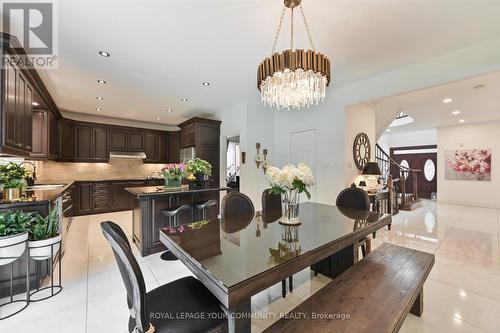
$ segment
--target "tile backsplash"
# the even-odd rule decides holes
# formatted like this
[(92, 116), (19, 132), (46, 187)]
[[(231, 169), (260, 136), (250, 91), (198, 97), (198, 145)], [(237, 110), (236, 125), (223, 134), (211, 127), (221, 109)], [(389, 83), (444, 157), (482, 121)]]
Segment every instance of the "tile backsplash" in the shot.
[(152, 176), (154, 172), (158, 172), (165, 164), (144, 164), (141, 160), (119, 159), (113, 159), (106, 163), (69, 163), (63, 162), (41, 161), (34, 162), (37, 166), (37, 182), (60, 182), (77, 180), (81, 181), (88, 180), (97, 180), (120, 179), (135, 178)]

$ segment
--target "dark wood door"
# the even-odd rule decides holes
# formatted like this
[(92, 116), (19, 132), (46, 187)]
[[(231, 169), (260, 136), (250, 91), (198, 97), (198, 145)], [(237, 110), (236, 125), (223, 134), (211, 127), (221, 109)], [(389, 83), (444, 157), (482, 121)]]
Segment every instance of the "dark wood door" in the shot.
[(93, 153), (93, 148), (92, 150), (93, 142), (93, 129), (89, 127), (81, 127), (77, 126), (75, 129), (75, 160), (88, 161), (92, 159)]
[(154, 133), (146, 133), (145, 136), (145, 151), (146, 157), (145, 162), (159, 162), (160, 160), (159, 147), (159, 138), (158, 134)]
[(158, 147), (159, 161), (157, 162), (164, 163), (168, 163), (169, 161), (169, 152), (168, 139), (168, 135), (162, 135), (159, 135), (158, 139), (159, 139)]
[(24, 128), (23, 146), (26, 151), (31, 152), (32, 148), (32, 125), (33, 103), (33, 88), (25, 78), (25, 82), (24, 111), (22, 127)]
[(126, 131), (122, 130), (111, 130), (110, 137), (110, 150), (113, 151), (126, 151), (127, 149), (127, 135)]
[(144, 150), (144, 133), (142, 132), (128, 132), (127, 135), (127, 151), (134, 152), (143, 152)]
[(24, 150), (25, 148), (25, 128), (24, 124), (25, 108), (26, 84), (26, 79), (19, 69), (17, 72), (16, 95), (16, 102), (15, 125), (16, 129), (15, 130), (16, 135), (15, 138), (16, 144), (16, 148)]
[(93, 203), (93, 183), (78, 183), (77, 190), (77, 214), (81, 215), (88, 213), (92, 211)]
[(93, 131), (94, 132), (93, 137), (93, 160), (98, 161), (107, 162), (109, 158), (108, 141), (108, 133), (109, 133), (107, 129), (99, 128), (94, 128)]
[[(53, 112), (49, 111), (47, 112), (48, 128), (48, 157), (52, 159), (56, 159), (58, 157), (59, 153), (59, 143), (58, 128), (56, 118)], [(64, 142), (64, 144), (68, 144), (68, 142)]]
[(74, 158), (74, 128), (71, 124), (61, 120), (58, 124), (58, 154), (58, 158), (62, 161), (72, 161)]
[[(430, 199), (432, 194), (437, 192), (437, 158), (436, 145), (430, 146), (406, 147), (391, 148), (391, 156), (398, 164), (403, 165), (408, 164), (411, 169), (422, 170), (417, 173), (417, 181), (418, 197), (423, 198)], [(407, 180), (407, 192), (412, 194), (414, 186), (411, 174)], [(400, 177), (400, 175), (393, 175), (393, 177)]]
[(194, 146), (196, 142), (196, 125), (197, 124), (193, 123), (188, 125), (181, 129), (180, 134), (180, 144), (181, 148), (184, 148)]
[(17, 148), (16, 133), (16, 94), (17, 72), (17, 68), (13, 66), (9, 61), (5, 61), (3, 65), (4, 85), (4, 101), (3, 108), (5, 120), (5, 126), (4, 130), (5, 132), (4, 141), (5, 139), (4, 145), (11, 148)]
[(113, 210), (120, 210), (131, 209), (131, 205), (130, 194), (124, 189), (131, 186), (128, 181), (118, 181), (116, 182), (112, 182), (110, 186), (110, 190), (111, 208)]
[(178, 131), (176, 132), (169, 132), (168, 139), (168, 146), (169, 154), (168, 158), (169, 162), (174, 163), (180, 163), (180, 151), (181, 147), (180, 138), (180, 132)]

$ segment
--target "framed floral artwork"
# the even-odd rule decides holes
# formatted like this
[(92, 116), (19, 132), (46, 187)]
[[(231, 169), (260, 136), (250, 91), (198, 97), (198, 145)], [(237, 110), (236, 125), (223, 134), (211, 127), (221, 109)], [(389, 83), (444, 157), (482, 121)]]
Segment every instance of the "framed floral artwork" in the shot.
[(445, 151), (445, 180), (459, 180), (482, 181), (491, 181), (491, 165), (492, 149), (469, 149), (467, 150), (455, 150)]

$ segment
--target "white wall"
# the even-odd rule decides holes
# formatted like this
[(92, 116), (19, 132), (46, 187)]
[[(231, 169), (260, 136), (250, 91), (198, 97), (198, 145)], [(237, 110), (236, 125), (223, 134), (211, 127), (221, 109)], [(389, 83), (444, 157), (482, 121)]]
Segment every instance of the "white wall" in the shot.
[[(457, 126), (438, 128), (438, 177), (437, 181), (438, 193), (438, 202), (452, 204), (466, 205), (482, 207), (500, 208), (500, 141), (497, 136), (500, 132), (500, 121), (494, 122), (471, 124), (466, 124)], [(473, 149), (476, 148), (492, 148), (492, 170), (491, 181), (487, 182), (471, 181), (461, 181), (445, 180), (444, 174), (445, 170), (444, 159), (446, 150), (467, 149)]]
[(316, 129), (318, 136), (318, 153), (316, 193), (318, 202), (330, 203), (334, 202), (337, 194), (348, 184), (346, 180), (350, 177), (345, 162), (347, 154), (346, 130), (346, 108), (351, 105), (386, 97), (466, 78), (500, 69), (500, 40), (492, 40), (460, 50), (420, 63), (403, 68), (363, 81), (341, 87), (335, 87), (335, 68), (334, 66), (332, 86), (328, 88), (325, 102), (309, 110), (276, 112), (276, 139), (277, 161), (278, 165), (286, 164), (289, 159), (289, 139), (290, 133), (309, 129)]
[(400, 133), (394, 133), (384, 134), (378, 141), (378, 143), (388, 155), (390, 152), (390, 148), (397, 147), (422, 146), (420, 145), (437, 145), (437, 129), (431, 129), (430, 130), (416, 131), (412, 132)]

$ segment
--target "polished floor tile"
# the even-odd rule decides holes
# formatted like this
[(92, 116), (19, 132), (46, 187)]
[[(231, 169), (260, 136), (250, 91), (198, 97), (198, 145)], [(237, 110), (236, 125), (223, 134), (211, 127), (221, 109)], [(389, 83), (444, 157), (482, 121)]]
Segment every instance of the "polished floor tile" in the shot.
[[(437, 204), (425, 200), (423, 206), (412, 212), (402, 212), (394, 217), (391, 231), (385, 228), (377, 233), (372, 245), (374, 249), (384, 242), (388, 242), (436, 254), (436, 262), (424, 288), (424, 314), (420, 318), (409, 314), (401, 329), (403, 333), (436, 332), (498, 332), (500, 307), (500, 210)], [(120, 212), (75, 218), (67, 238), (68, 245), (62, 267), (63, 292), (48, 300), (30, 305), (28, 309), (12, 318), (0, 322), (0, 331), (69, 333), (127, 332), (128, 314), (125, 289), (111, 249), (103, 236), (99, 225), (101, 221), (111, 220), (119, 224), (131, 239), (132, 212)], [(278, 319), (280, 314), (286, 313), (326, 285), (331, 280), (321, 275), (315, 276), (308, 268), (293, 275), (294, 290), (282, 299), (280, 283), (252, 297), (252, 332), (261, 332)], [(148, 290), (192, 274), (180, 261), (162, 262), (159, 253), (142, 258), (134, 246), (134, 254), (142, 270)]]

